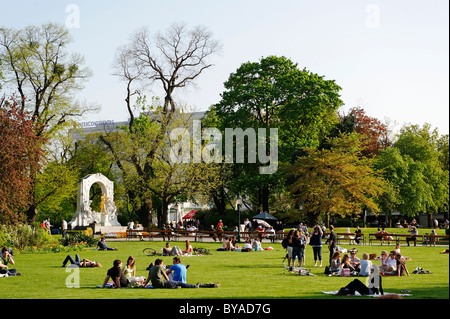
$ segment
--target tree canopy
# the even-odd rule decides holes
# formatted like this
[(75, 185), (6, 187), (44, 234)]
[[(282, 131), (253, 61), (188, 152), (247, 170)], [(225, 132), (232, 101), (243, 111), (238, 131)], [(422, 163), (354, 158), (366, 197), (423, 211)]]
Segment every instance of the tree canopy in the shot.
[(380, 212), (377, 202), (378, 197), (384, 192), (385, 183), (379, 173), (372, 168), (372, 160), (361, 155), (363, 148), (360, 135), (354, 134), (343, 134), (330, 141), (331, 149), (308, 148), (306, 156), (299, 157), (293, 165), (286, 165), (284, 169), (290, 181), (289, 192), (293, 199), (298, 203), (302, 202), (304, 206), (304, 211), (318, 218), (324, 212), (328, 225), (331, 216), (338, 215), (346, 218), (357, 216), (366, 208), (373, 212)]

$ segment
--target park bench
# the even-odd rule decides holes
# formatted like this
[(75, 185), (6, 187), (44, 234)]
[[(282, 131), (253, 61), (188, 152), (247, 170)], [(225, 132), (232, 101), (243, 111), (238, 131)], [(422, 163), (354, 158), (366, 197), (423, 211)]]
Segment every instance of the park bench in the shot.
[[(369, 234), (369, 244), (372, 244), (372, 242), (379, 241), (382, 246), (383, 243), (387, 243), (388, 245), (392, 242), (398, 243), (403, 242), (407, 242), (407, 238), (412, 238), (411, 234), (400, 234), (390, 233), (384, 234), (372, 233), (374, 234)], [(423, 241), (423, 235), (416, 235), (416, 241), (419, 242)], [(392, 239), (387, 239), (387, 238), (391, 238)]]
[(423, 240), (422, 244), (426, 246), (429, 244), (431, 246), (437, 244), (449, 244), (449, 235), (434, 235), (426, 234), (424, 235), (423, 236)]
[[(393, 235), (396, 242), (397, 243), (403, 242), (407, 242), (407, 238), (412, 238), (413, 236), (410, 234), (391, 234)], [(417, 242), (423, 242), (423, 235), (415, 235), (416, 241)], [(412, 241), (411, 239), (410, 242)]]
[[(336, 244), (342, 244), (342, 241), (348, 240), (349, 244), (357, 243), (355, 242), (354, 241), (354, 237), (355, 239), (354, 233), (336, 233)], [(330, 233), (324, 232), (322, 235), (322, 240), (324, 240), (326, 241), (322, 244), (326, 244), (328, 241)], [(366, 240), (365, 235), (361, 233), (361, 238), (358, 240), (365, 245), (366, 244)]]
[[(336, 233), (337, 239), (337, 244), (342, 244), (342, 241), (348, 241), (349, 244), (356, 244), (355, 239), (355, 234), (353, 233)], [(365, 238), (364, 234), (361, 233), (360, 236), (361, 236), (359, 240), (359, 241), (365, 245)]]
[(223, 232), (211, 231), (198, 231), (197, 234), (197, 239), (202, 242), (203, 238), (214, 238), (220, 242), (222, 241), (223, 235), (224, 234)]
[(183, 237), (187, 238), (189, 239), (194, 238), (194, 241), (197, 241), (199, 231), (195, 230), (195, 231), (184, 230), (182, 229), (178, 229), (174, 231), (174, 239), (177, 240), (182, 238)]
[(382, 246), (384, 242), (388, 242), (388, 246), (391, 242), (395, 242), (396, 240), (395, 234), (388, 233), (388, 234), (371, 233), (370, 235), (369, 233), (369, 245), (370, 245), (374, 242), (378, 241)]
[(135, 238), (139, 238), (143, 240), (145, 238), (149, 238), (147, 239), (152, 240), (155, 238), (163, 238), (164, 241), (166, 237), (169, 238), (174, 238), (172, 230), (127, 230), (124, 237), (128, 240)]

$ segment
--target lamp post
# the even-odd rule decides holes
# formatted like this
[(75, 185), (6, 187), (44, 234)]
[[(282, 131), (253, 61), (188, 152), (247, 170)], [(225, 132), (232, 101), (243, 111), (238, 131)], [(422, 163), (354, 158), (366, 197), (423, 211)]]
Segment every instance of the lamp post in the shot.
[(303, 202), (300, 202), (299, 207), (301, 215), (301, 219), (300, 219), (302, 223), (303, 221), (303, 208), (304, 210)]
[(178, 218), (179, 216), (178, 211), (178, 207), (179, 209), (178, 203), (175, 203), (174, 207), (175, 211), (175, 215), (176, 227), (178, 224), (178, 220), (179, 222)]
[(238, 234), (237, 239), (240, 244), (240, 231), (241, 233), (240, 226), (241, 226), (240, 207), (242, 204), (242, 199), (239, 194), (236, 199), (236, 204), (238, 212), (239, 219), (238, 230)]

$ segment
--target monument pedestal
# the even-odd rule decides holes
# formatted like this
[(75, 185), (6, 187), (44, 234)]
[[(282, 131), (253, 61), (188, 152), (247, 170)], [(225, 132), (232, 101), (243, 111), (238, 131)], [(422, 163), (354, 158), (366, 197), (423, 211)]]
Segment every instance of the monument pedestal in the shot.
[(112, 225), (110, 224), (108, 216), (106, 214), (102, 214), (101, 217), (101, 226), (108, 227)]

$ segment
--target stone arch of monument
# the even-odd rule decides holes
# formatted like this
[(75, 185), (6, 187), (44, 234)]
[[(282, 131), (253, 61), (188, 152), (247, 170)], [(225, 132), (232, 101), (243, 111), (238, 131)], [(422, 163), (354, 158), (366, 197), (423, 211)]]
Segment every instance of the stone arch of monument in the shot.
[[(77, 210), (73, 216), (72, 220), (69, 223), (72, 229), (78, 226), (87, 226), (92, 223), (101, 223), (102, 226), (121, 226), (117, 219), (117, 209), (114, 202), (114, 183), (105, 176), (99, 173), (88, 175), (81, 179), (78, 190), (77, 201)], [(102, 191), (102, 195), (106, 196), (104, 204), (104, 212), (97, 212), (92, 210), (89, 198), (90, 189), (94, 183), (98, 184)]]

